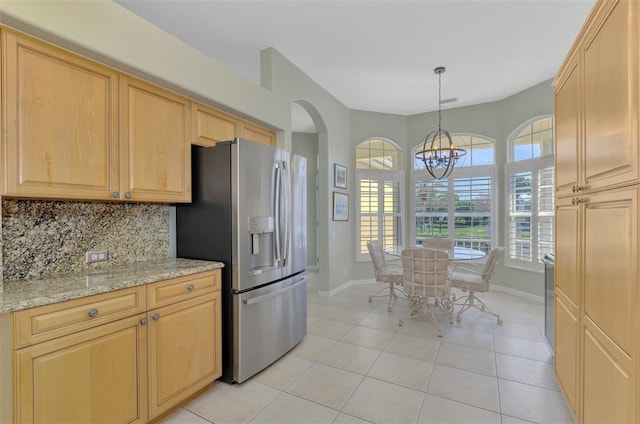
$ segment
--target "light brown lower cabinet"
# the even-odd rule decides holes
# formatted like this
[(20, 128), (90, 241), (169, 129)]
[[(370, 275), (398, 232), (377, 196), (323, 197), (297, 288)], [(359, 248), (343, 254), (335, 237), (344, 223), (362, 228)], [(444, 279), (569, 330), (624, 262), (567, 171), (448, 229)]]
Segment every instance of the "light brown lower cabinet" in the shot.
[(144, 423), (147, 417), (146, 402), (146, 328), (139, 323), (144, 314), (124, 319), (18, 350), (15, 354), (16, 386), (16, 409), (13, 422), (26, 423)]
[[(149, 372), (149, 406), (150, 416), (154, 417), (170, 409), (195, 392), (203, 388), (221, 375), (220, 353), (216, 350), (221, 343), (220, 334), (221, 330), (220, 319), (215, 317), (220, 315), (220, 291), (181, 302), (148, 312), (150, 318), (148, 330), (149, 342), (149, 369), (155, 372)], [(210, 327), (215, 323), (215, 328)]]
[[(13, 366), (13, 423), (144, 423), (168, 411), (221, 376), (220, 270), (215, 270), (151, 284), (145, 287), (127, 289), (12, 313)], [(140, 300), (135, 308), (127, 306), (132, 312), (125, 318), (108, 309), (115, 302), (122, 304), (123, 292), (130, 298), (134, 292)], [(50, 337), (34, 329), (51, 328)], [(33, 339), (25, 339), (25, 333), (33, 333)], [(114, 317), (111, 321), (104, 317), (110, 314)], [(95, 320), (95, 326), (90, 327), (91, 320)]]

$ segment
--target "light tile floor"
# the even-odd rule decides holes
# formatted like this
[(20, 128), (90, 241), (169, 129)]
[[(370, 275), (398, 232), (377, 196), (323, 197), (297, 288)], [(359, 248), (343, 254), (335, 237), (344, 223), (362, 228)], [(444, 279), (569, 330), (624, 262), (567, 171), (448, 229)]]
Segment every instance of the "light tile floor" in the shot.
[(445, 329), (443, 338), (439, 338), (435, 327), (428, 317), (420, 315), (405, 320), (403, 326), (398, 327), (398, 317), (408, 312), (408, 302), (402, 299), (395, 300), (392, 313), (387, 312), (385, 298), (378, 298), (368, 304), (367, 297), (383, 286), (370, 284), (353, 286), (330, 298), (317, 295), (317, 273), (311, 272), (308, 300), (308, 334), (300, 344), (268, 368), (242, 384), (232, 385), (216, 382), (212, 388), (164, 419), (162, 424), (185, 423), (203, 424), (268, 423), (382, 423), (386, 424), (423, 423), (573, 423), (572, 417), (558, 388), (553, 369), (553, 357), (543, 339), (544, 305), (496, 290), (480, 297), (502, 316), (504, 324), (499, 326), (492, 317), (474, 310), (464, 312), (462, 321), (449, 325), (446, 318), (439, 320)]

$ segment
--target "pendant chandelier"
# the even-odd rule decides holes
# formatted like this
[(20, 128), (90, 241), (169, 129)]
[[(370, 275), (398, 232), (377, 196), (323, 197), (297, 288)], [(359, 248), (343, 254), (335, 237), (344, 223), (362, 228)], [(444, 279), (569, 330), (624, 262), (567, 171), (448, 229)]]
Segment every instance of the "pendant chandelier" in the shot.
[(431, 176), (437, 179), (443, 179), (449, 176), (458, 160), (466, 154), (466, 150), (454, 146), (450, 134), (447, 130), (441, 128), (441, 76), (445, 71), (445, 67), (438, 67), (433, 70), (438, 76), (439, 89), (438, 94), (438, 129), (430, 132), (424, 139), (422, 145), (422, 149), (415, 154), (415, 157), (423, 161), (427, 170)]

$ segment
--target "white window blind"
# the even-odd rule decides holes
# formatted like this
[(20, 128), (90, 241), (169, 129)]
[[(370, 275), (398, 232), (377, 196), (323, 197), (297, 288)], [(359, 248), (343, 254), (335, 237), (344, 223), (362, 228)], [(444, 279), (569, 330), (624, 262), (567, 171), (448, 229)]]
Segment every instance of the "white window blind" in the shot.
[(356, 255), (358, 260), (368, 260), (369, 256), (366, 244), (369, 240), (381, 240), (385, 248), (396, 245), (402, 245), (402, 176), (401, 172), (383, 171), (368, 171), (356, 169), (357, 205), (359, 205), (356, 230), (357, 234), (357, 250)]

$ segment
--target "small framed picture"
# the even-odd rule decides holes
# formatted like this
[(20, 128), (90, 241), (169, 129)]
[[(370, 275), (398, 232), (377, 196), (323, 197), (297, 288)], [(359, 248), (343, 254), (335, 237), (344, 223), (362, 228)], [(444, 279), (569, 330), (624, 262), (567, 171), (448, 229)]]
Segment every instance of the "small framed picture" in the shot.
[(341, 193), (337, 192), (333, 192), (333, 221), (349, 221), (349, 198), (348, 194)]
[(347, 189), (347, 170), (346, 166), (343, 166), (338, 164), (334, 164), (334, 186), (338, 188)]

